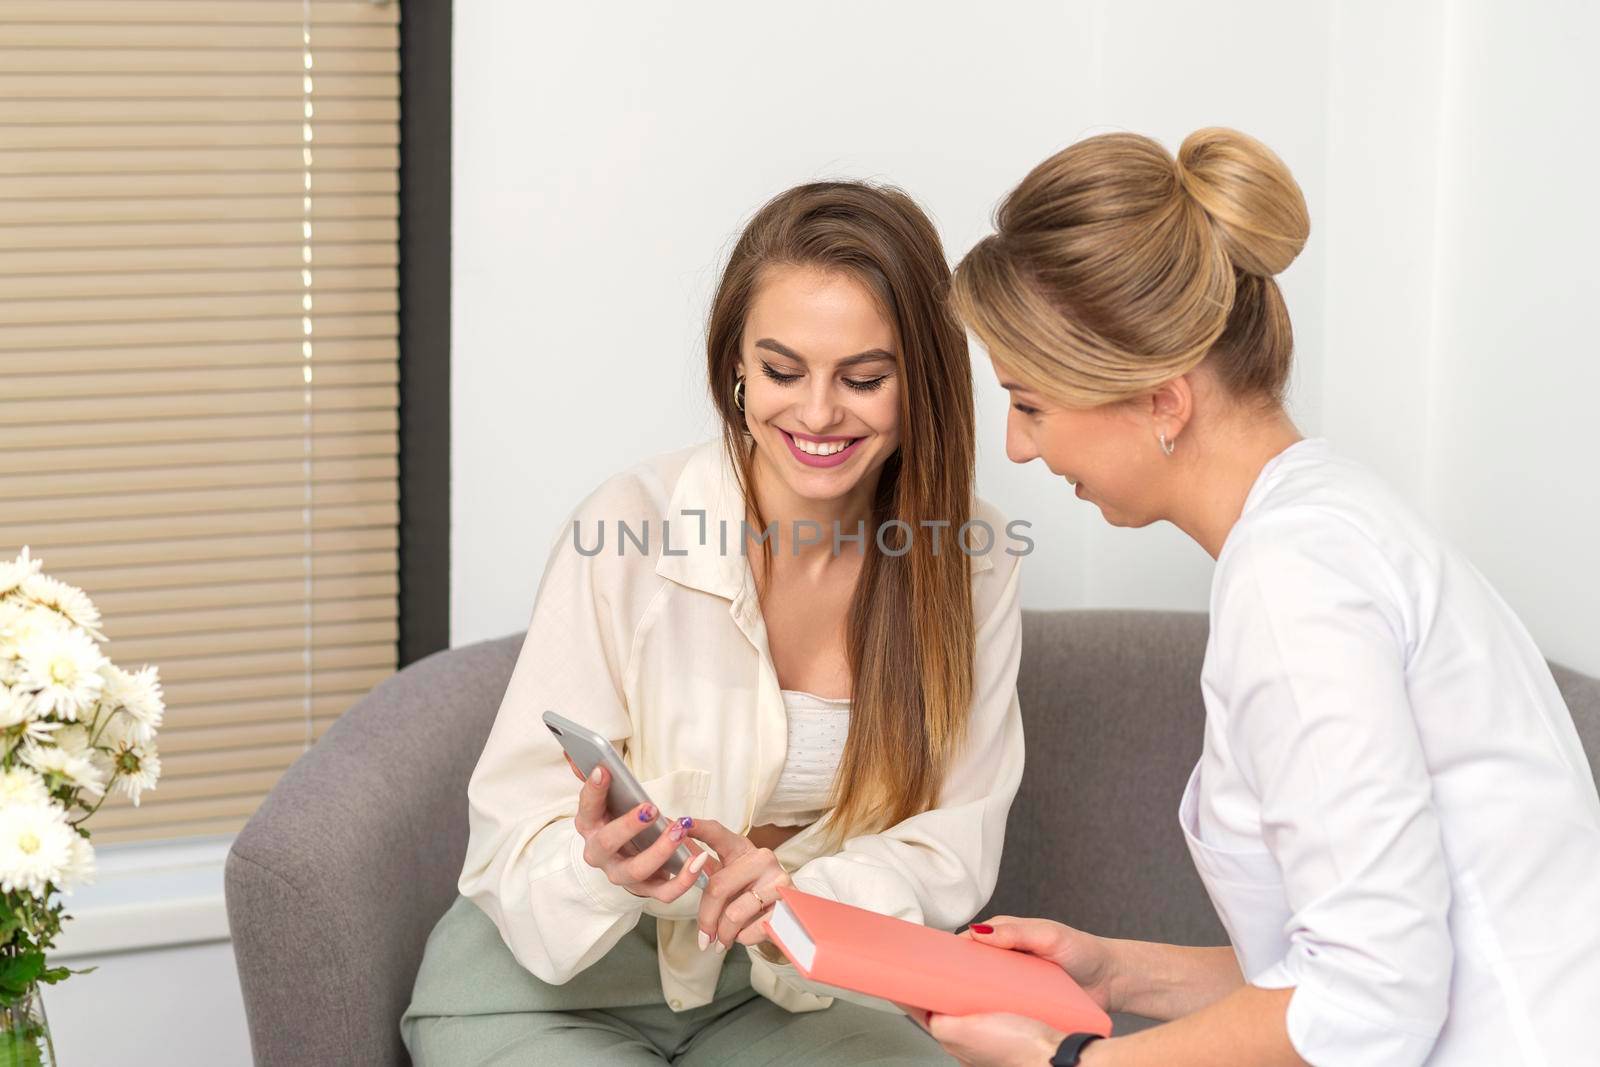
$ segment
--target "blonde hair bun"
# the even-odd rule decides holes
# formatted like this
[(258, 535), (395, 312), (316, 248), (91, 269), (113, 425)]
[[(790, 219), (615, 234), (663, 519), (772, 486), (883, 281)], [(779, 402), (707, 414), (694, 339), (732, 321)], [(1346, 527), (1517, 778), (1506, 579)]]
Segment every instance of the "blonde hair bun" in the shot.
[(1239, 131), (1222, 127), (1209, 127), (1194, 131), (1184, 140), (1176, 159), (1179, 181), (1210, 218), (1217, 237), (1237, 270), (1267, 278), (1287, 269), (1305, 245), (1311, 227), (1304, 195), (1283, 161), (1261, 142)]
[(1205, 363), (1233, 396), (1282, 403), (1290, 372), (1294, 336), (1286, 304), (1273, 276), (1293, 262), (1309, 236), (1309, 215), (1303, 195), (1284, 163), (1261, 143), (1235, 130), (1209, 127), (1189, 135), (1176, 156), (1150, 137), (1125, 132), (1101, 134), (1075, 142), (1041, 162), (1007, 195), (996, 213), (996, 232), (978, 242), (954, 270), (950, 303), (996, 361), (1027, 387), (1074, 407), (1091, 407), (1135, 397)]

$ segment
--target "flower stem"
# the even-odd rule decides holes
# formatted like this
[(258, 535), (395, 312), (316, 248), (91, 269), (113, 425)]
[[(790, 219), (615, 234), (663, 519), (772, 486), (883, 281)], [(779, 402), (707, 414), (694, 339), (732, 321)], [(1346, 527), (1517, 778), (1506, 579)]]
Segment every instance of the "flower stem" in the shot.
[(111, 793), (113, 785), (120, 775), (120, 771), (114, 771), (111, 777), (107, 782), (103, 791), (93, 808), (88, 809), (83, 815), (74, 820), (69, 820), (69, 825), (75, 828), (95, 814), (98, 809)]

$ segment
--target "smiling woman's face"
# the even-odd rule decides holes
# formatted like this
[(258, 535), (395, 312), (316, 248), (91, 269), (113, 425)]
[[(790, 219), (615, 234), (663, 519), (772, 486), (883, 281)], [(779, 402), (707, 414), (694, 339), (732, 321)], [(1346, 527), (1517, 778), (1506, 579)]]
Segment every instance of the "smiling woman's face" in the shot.
[(741, 349), (746, 424), (754, 440), (758, 460), (799, 498), (816, 502), (837, 501), (875, 483), (877, 473), (899, 445), (900, 381), (896, 362), (894, 329), (867, 288), (849, 275), (803, 267), (767, 267), (746, 318)]
[(1006, 430), (1006, 453), (1011, 462), (1024, 463), (1037, 459), (1072, 485), (1077, 496), (1099, 507), (1106, 521), (1116, 526), (1143, 527), (1161, 518), (1160, 503), (1170, 469), (1156, 445), (1150, 417), (1137, 403), (1106, 404), (1090, 408), (1072, 408), (1048, 399), (1020, 384), (996, 364), (996, 377), (1011, 397)]

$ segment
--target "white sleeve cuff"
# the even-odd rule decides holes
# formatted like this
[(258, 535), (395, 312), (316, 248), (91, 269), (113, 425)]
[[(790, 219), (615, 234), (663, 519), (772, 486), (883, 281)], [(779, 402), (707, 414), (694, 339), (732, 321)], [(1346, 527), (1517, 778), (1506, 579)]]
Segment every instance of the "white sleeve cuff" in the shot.
[[(759, 952), (752, 946), (747, 946), (753, 958), (758, 960), (779, 974), (799, 982), (805, 981), (793, 963), (774, 946), (778, 959), (768, 959), (764, 953)], [(822, 880), (812, 877), (803, 876), (790, 879), (793, 887), (807, 893), (829, 900), (837, 900), (837, 897)]]
[(633, 910), (642, 910), (646, 899), (632, 893), (623, 887), (613, 884), (601, 870), (589, 864), (583, 857), (584, 839), (575, 829), (569, 826), (571, 841), (569, 847), (569, 861), (577, 882), (596, 909), (604, 912), (620, 914)]
[(792, 885), (800, 891), (832, 901), (838, 901), (837, 896), (826, 882), (814, 876), (802, 874), (791, 878)]
[(1374, 1018), (1330, 994), (1303, 967), (1295, 968), (1287, 958), (1250, 979), (1250, 984), (1264, 989), (1293, 988), (1285, 1020), (1290, 1042), (1303, 1060), (1319, 1067), (1419, 1067), (1429, 1059), (1443, 1023), (1397, 1018)]

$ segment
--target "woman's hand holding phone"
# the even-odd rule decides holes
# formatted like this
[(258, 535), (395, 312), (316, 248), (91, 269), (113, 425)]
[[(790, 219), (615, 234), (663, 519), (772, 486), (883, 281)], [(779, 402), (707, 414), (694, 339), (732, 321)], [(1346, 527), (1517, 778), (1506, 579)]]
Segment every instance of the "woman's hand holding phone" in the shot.
[(714, 943), (717, 951), (725, 951), (735, 940), (749, 947), (769, 940), (759, 921), (769, 914), (778, 897), (778, 887), (792, 884), (788, 873), (779, 863), (771, 849), (757, 847), (747, 838), (733, 832), (714, 820), (704, 819), (688, 827), (688, 835), (704, 843), (716, 852), (721, 861), (703, 893), (699, 913), (699, 940), (702, 951)]
[[(777, 888), (792, 882), (770, 848), (761, 848), (713, 820), (680, 819), (645, 849), (630, 856), (620, 850), (652, 823), (658, 814), (649, 802), (611, 819), (605, 806), (610, 772), (599, 764), (580, 789), (575, 827), (584, 840), (583, 860), (606, 874), (608, 880), (636, 895), (667, 903), (678, 899), (693, 886), (703, 867), (708, 878), (699, 909), (700, 947), (724, 951), (736, 941), (753, 946), (768, 940), (760, 924), (777, 900)], [(660, 869), (680, 844), (696, 854), (675, 876), (667, 876)], [(715, 850), (721, 862), (692, 842), (696, 839)], [(575, 776), (584, 778), (569, 758)]]
[[(717, 870), (716, 862), (709, 854), (684, 840), (694, 824), (687, 818), (681, 819), (643, 850), (630, 856), (619, 851), (654, 821), (658, 814), (652, 804), (641, 804), (613, 820), (606, 809), (609, 772), (599, 765), (580, 788), (575, 827), (584, 840), (583, 860), (606, 874), (609, 881), (638, 896), (665, 902), (674, 901), (693, 886), (702, 866)], [(661, 867), (680, 845), (685, 845), (697, 855), (672, 878), (661, 873)]]

